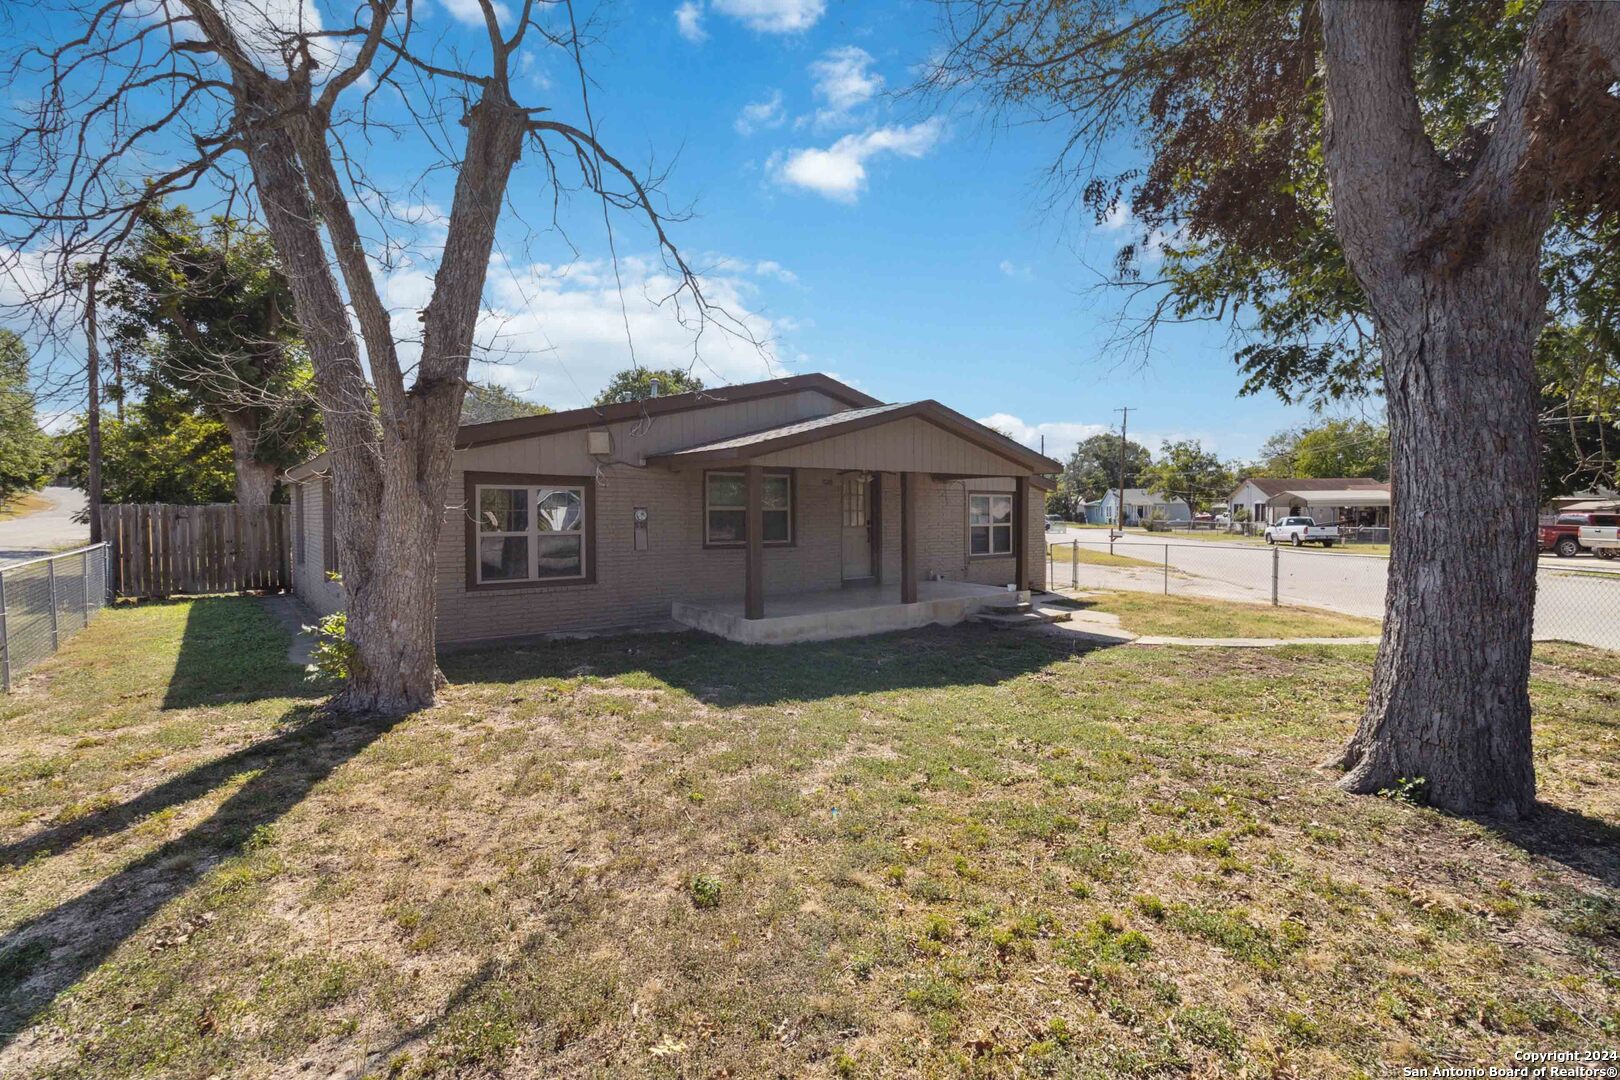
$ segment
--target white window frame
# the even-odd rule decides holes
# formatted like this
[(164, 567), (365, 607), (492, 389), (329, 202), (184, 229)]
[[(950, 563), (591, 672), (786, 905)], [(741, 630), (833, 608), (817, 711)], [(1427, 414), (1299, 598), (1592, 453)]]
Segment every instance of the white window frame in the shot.
[[(711, 532), (711, 511), (743, 511), (746, 532), (746, 498), (743, 506), (713, 505), (711, 501), (711, 478), (718, 476), (735, 477), (743, 480), (746, 489), (746, 472), (722, 469), (705, 471), (703, 481), (703, 525), (704, 547), (744, 547), (747, 542), (746, 537), (737, 540), (713, 539)], [(764, 540), (763, 545), (767, 547), (782, 547), (793, 546), (795, 539), (795, 516), (796, 484), (791, 470), (768, 470), (762, 473), (762, 488), (764, 479), (782, 478), (787, 482), (787, 523), (786, 538), (779, 540)], [(762, 520), (765, 513), (782, 513), (782, 510), (766, 510), (762, 507)]]
[[(967, 524), (967, 553), (969, 558), (1007, 558), (1016, 555), (1017, 533), (1017, 501), (1012, 493), (1002, 492), (969, 492), (967, 496), (966, 514)], [(996, 499), (1005, 499), (1008, 503), (1008, 521), (1004, 523), (994, 522), (995, 512), (994, 507)], [(986, 500), (985, 514), (991, 521), (977, 525), (973, 520), (975, 500)], [(973, 546), (973, 537), (975, 530), (986, 530), (987, 551), (975, 553)], [(996, 551), (994, 538), (998, 530), (1006, 530), (1008, 537), (1006, 550)]]
[[(475, 583), (479, 585), (557, 584), (588, 581), (590, 573), (589, 517), (593, 510), (587, 487), (573, 484), (547, 484), (482, 483), (475, 485), (473, 510), (475, 525), (473, 552)], [(526, 530), (521, 531), (494, 531), (485, 529), (481, 516), (482, 493), (486, 491), (526, 491), (528, 497)], [(527, 577), (484, 579), (481, 552), (483, 539), (520, 538), (527, 539)], [(579, 536), (580, 572), (572, 576), (539, 576), (540, 539), (549, 535)], [(581, 513), (574, 527), (561, 530), (540, 530), (538, 508), (546, 496), (559, 491), (571, 492), (579, 498)]]

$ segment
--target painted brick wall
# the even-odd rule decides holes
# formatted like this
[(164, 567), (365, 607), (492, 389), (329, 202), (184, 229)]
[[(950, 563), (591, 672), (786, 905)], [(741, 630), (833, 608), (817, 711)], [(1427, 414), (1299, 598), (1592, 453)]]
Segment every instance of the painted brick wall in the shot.
[[(666, 622), (673, 601), (741, 600), (744, 590), (743, 550), (703, 548), (702, 472), (672, 472), (617, 465), (603, 468), (596, 483), (596, 583), (585, 585), (467, 592), (463, 479), (467, 456), (458, 453), (450, 485), (452, 499), (437, 546), (438, 638), (448, 644), (557, 632), (617, 629)], [(766, 593), (839, 588), (841, 581), (841, 535), (840, 476), (835, 471), (802, 469), (795, 473), (795, 545), (765, 550)], [(918, 478), (919, 573), (1000, 586), (1013, 580), (1014, 558), (968, 559), (966, 552), (966, 490), (1012, 489), (1012, 481), (936, 481)], [(323, 579), (322, 483), (303, 484), (306, 561), (295, 569), (296, 593), (320, 614), (342, 608), (342, 587)], [(883, 480), (883, 565), (885, 582), (900, 580), (899, 476), (890, 473)], [(1029, 548), (1028, 574), (1038, 583), (1044, 582), (1043, 503), (1034, 491), (1024, 534)], [(648, 546), (635, 550), (632, 513), (637, 506), (648, 509)]]
[(325, 615), (341, 609), (344, 603), (342, 586), (327, 579), (324, 564), (325, 537), (324, 516), (324, 484), (318, 479), (298, 485), (303, 498), (294, 497), (294, 513), (298, 514), (301, 508), (304, 560), (301, 565), (297, 560), (297, 521), (294, 522), (294, 550), (293, 557), (294, 591), (317, 615)]
[[(667, 621), (673, 600), (741, 599), (745, 591), (743, 549), (703, 548), (702, 474), (697, 471), (674, 473), (615, 466), (604, 469), (597, 482), (596, 583), (587, 585), (468, 592), (465, 588), (466, 560), (460, 463), (451, 479), (458, 503), (449, 511), (439, 544), (439, 637), (448, 643), (540, 633), (642, 626)], [(837, 473), (821, 470), (799, 470), (795, 475), (795, 545), (765, 548), (765, 593), (839, 588), (841, 544)], [(644, 506), (649, 513), (647, 549), (635, 551), (632, 512)]]

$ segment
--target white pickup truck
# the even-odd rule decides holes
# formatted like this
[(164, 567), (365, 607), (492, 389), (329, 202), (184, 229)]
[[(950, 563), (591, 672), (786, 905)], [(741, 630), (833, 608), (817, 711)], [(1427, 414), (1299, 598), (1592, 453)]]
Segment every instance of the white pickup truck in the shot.
[(1319, 543), (1325, 548), (1332, 548), (1339, 539), (1339, 531), (1336, 525), (1320, 526), (1310, 517), (1288, 517), (1267, 527), (1264, 531), (1265, 541), (1269, 544), (1286, 542), (1298, 547), (1308, 543)]
[(1592, 550), (1599, 558), (1612, 559), (1620, 557), (1620, 527), (1610, 526), (1581, 526), (1578, 533), (1579, 544)]

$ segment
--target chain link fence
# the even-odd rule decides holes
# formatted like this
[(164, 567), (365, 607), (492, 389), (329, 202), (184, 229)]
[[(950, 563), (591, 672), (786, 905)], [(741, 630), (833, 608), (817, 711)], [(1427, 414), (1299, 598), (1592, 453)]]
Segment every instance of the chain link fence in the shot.
[[(1112, 542), (1103, 534), (1048, 544), (1048, 587), (1056, 589), (1123, 589), (1277, 605), (1314, 607), (1375, 619), (1383, 617), (1389, 560), (1380, 556), (1232, 543), (1166, 541), (1130, 536)], [(1595, 559), (1589, 567), (1538, 566), (1534, 635), (1539, 640), (1563, 640), (1620, 651), (1620, 573), (1602, 570)]]
[(99, 544), (52, 556), (0, 566), (0, 689), (10, 691), (13, 680), (56, 650), (68, 637), (87, 626), (91, 618), (108, 603), (108, 544)]

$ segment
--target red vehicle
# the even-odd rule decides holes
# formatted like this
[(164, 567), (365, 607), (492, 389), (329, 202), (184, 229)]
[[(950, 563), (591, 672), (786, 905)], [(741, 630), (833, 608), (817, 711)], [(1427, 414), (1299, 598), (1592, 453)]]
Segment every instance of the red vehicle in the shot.
[(1572, 557), (1582, 550), (1578, 540), (1579, 530), (1582, 526), (1620, 526), (1620, 514), (1579, 512), (1559, 514), (1553, 524), (1541, 524), (1538, 529), (1538, 547), (1542, 552), (1551, 551), (1562, 557)]

